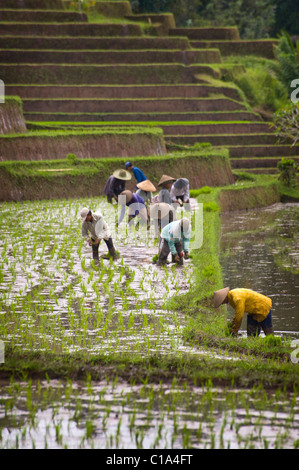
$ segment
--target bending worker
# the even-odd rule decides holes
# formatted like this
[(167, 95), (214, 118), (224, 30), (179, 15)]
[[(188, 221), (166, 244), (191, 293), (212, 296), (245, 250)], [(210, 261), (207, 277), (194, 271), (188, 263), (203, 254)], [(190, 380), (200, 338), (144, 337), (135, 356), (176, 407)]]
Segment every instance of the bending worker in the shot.
[(170, 192), (170, 196), (173, 203), (178, 203), (181, 207), (185, 204), (189, 204), (190, 200), (189, 187), (189, 180), (185, 178), (179, 178), (172, 184)]
[(215, 291), (213, 300), (215, 309), (216, 308), (223, 304), (230, 304), (235, 311), (235, 315), (231, 323), (231, 334), (236, 336), (241, 326), (244, 311), (247, 313), (247, 336), (252, 336), (259, 335), (262, 328), (266, 336), (274, 333), (272, 322), (272, 313), (271, 315), (272, 300), (268, 297), (249, 289), (241, 288), (231, 289), (228, 287)]
[(104, 190), (104, 195), (108, 196), (107, 197), (107, 201), (112, 204), (114, 199), (117, 203), (118, 201), (118, 197), (121, 192), (125, 190), (126, 181), (127, 181), (131, 180), (131, 175), (128, 171), (121, 169), (117, 170), (115, 170), (111, 176), (108, 179), (105, 185)]
[(83, 208), (81, 211), (81, 217), (82, 225), (81, 229), (82, 235), (91, 247), (92, 247), (93, 259), (98, 260), (98, 255), (99, 245), (102, 239), (104, 239), (108, 249), (109, 254), (113, 260), (117, 259), (116, 253), (111, 236), (109, 228), (102, 215), (98, 213), (93, 214), (91, 210), (87, 208)]
[(138, 195), (128, 190), (124, 190), (120, 195), (119, 200), (121, 207), (119, 218), (118, 221), (118, 225), (121, 223), (125, 215), (126, 205), (128, 208), (128, 225), (137, 215), (141, 222), (146, 225), (148, 218), (147, 210), (143, 199)]
[(130, 162), (126, 162), (125, 165), (126, 170), (133, 173), (135, 178), (137, 182), (137, 184), (147, 179), (142, 170), (141, 170), (137, 167), (133, 165), (133, 163), (129, 161)]
[(183, 258), (188, 259), (189, 257), (189, 247), (191, 231), (190, 221), (186, 218), (182, 218), (181, 220), (174, 221), (165, 226), (162, 230), (161, 233), (159, 248), (159, 255), (157, 265), (161, 266), (166, 264), (168, 255), (171, 251), (172, 257), (172, 262), (175, 262), (179, 264), (183, 264)]

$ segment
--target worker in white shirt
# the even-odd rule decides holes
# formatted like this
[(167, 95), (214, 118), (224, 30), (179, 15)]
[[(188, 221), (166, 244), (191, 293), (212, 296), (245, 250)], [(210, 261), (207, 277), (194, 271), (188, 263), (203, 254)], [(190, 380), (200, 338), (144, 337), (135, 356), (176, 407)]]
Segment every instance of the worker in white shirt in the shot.
[(98, 255), (99, 245), (102, 239), (103, 239), (106, 244), (110, 257), (115, 261), (117, 257), (110, 231), (108, 226), (103, 217), (100, 213), (93, 213), (89, 208), (83, 208), (81, 211), (81, 219), (82, 223), (81, 230), (82, 235), (91, 247), (92, 247), (93, 259), (98, 261)]

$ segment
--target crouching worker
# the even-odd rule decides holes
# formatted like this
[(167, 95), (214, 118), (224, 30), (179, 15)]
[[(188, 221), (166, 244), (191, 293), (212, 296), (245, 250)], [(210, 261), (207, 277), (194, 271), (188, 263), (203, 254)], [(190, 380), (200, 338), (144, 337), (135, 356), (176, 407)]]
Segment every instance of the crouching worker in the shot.
[(262, 329), (266, 335), (274, 334), (272, 322), (272, 313), (271, 315), (272, 300), (266, 296), (249, 289), (241, 288), (231, 289), (227, 286), (226, 288), (215, 291), (213, 300), (215, 309), (216, 308), (223, 304), (230, 304), (235, 311), (235, 315), (230, 325), (231, 334), (236, 336), (241, 326), (244, 311), (247, 313), (247, 336), (258, 336)]
[(81, 211), (81, 218), (82, 224), (81, 231), (82, 235), (92, 248), (93, 259), (98, 261), (99, 257), (98, 252), (100, 243), (103, 238), (107, 246), (110, 257), (114, 260), (118, 259), (117, 258), (116, 252), (114, 247), (109, 228), (102, 215), (98, 213), (92, 213), (92, 211), (84, 207)]
[(159, 246), (159, 255), (157, 265), (161, 266), (166, 264), (168, 255), (171, 251), (172, 257), (172, 262), (182, 265), (183, 263), (183, 258), (188, 259), (189, 257), (189, 247), (191, 230), (191, 226), (190, 221), (186, 218), (182, 218), (181, 220), (173, 221), (167, 225), (162, 229), (161, 234)]
[[(131, 220), (138, 216), (138, 218), (143, 225), (147, 225), (148, 215), (146, 207), (143, 199), (139, 195), (128, 190), (125, 190), (120, 194), (119, 201), (121, 208), (119, 217), (118, 222), (119, 226), (123, 219), (124, 219), (126, 206), (128, 207), (128, 224), (133, 223)], [(138, 227), (138, 224), (135, 225)]]

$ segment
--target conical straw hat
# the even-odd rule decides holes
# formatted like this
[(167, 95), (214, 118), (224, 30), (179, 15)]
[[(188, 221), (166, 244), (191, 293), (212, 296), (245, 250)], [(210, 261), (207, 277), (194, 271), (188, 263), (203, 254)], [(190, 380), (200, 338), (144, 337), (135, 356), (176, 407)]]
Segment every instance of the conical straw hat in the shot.
[(123, 180), (131, 180), (132, 176), (130, 172), (126, 170), (122, 169), (118, 169), (113, 172), (113, 176), (118, 179)]
[(133, 197), (133, 193), (129, 190), (125, 190), (123, 191), (122, 191), (120, 195), (123, 196), (127, 197), (126, 198), (126, 204), (131, 201)]
[(160, 202), (158, 203), (157, 203), (150, 205), (150, 217), (153, 219), (160, 219), (166, 217), (172, 209), (170, 205), (166, 203)]
[(150, 180), (145, 180), (137, 184), (137, 187), (142, 190), (145, 191), (155, 192), (156, 190), (155, 186), (152, 184)]
[(221, 289), (214, 292), (213, 301), (215, 309), (216, 308), (218, 308), (223, 302), (227, 296), (228, 293), (230, 289), (230, 287), (226, 287), (226, 288)]
[(158, 186), (159, 186), (165, 183), (173, 181), (176, 181), (176, 179), (167, 175), (162, 175), (162, 176), (158, 184)]

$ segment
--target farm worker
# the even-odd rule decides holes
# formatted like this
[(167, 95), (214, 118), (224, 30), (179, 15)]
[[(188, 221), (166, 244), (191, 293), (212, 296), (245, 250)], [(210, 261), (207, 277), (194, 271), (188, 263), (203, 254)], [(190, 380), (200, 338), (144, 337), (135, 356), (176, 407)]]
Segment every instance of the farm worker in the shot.
[(162, 176), (158, 184), (158, 187), (162, 187), (158, 195), (158, 202), (162, 202), (170, 204), (173, 202), (170, 195), (170, 190), (172, 186), (172, 184), (177, 180), (167, 175), (162, 175)]
[(180, 206), (183, 206), (185, 202), (185, 204), (189, 203), (190, 196), (189, 193), (189, 180), (185, 178), (179, 178), (172, 184), (170, 192), (170, 196), (173, 203), (179, 203)]
[(166, 203), (160, 202), (162, 203), (155, 203), (150, 205), (149, 210), (149, 215), (154, 224), (155, 232), (155, 237), (157, 238), (163, 228), (171, 222), (173, 222), (176, 218), (176, 214), (174, 208), (170, 205)]
[(144, 201), (145, 205), (149, 205), (150, 204), (153, 197), (153, 192), (157, 191), (156, 190), (155, 186), (152, 184), (150, 180), (145, 180), (137, 184), (138, 191), (137, 189), (136, 194), (140, 196)]
[(129, 161), (125, 163), (125, 167), (127, 171), (129, 171), (133, 173), (135, 178), (137, 182), (137, 184), (147, 179), (143, 172), (138, 167), (134, 166), (132, 162)]
[(265, 334), (265, 335), (274, 334), (271, 311), (272, 301), (269, 297), (256, 292), (250, 289), (238, 288), (230, 290), (231, 288), (227, 287), (214, 292), (213, 302), (216, 309), (223, 304), (230, 304), (235, 311), (235, 315), (230, 325), (232, 335), (237, 335), (241, 325), (244, 312), (247, 312), (247, 336), (255, 336), (260, 334), (262, 328)]
[(83, 208), (81, 211), (81, 219), (82, 223), (81, 230), (82, 235), (91, 247), (92, 247), (93, 259), (98, 261), (98, 255), (99, 245), (102, 239), (104, 240), (107, 246), (109, 254), (113, 260), (117, 259), (116, 253), (111, 236), (109, 228), (103, 217), (100, 213), (93, 213), (89, 208)]
[(148, 218), (148, 223), (147, 227), (149, 231), (150, 228), (150, 218), (149, 207), (151, 203), (153, 196), (153, 192), (157, 191), (156, 190), (155, 186), (152, 184), (150, 180), (145, 180), (137, 184), (138, 191), (137, 189), (136, 194), (141, 197), (144, 201), (146, 207)]
[(111, 176), (109, 177), (107, 181), (104, 189), (104, 193), (107, 197), (107, 201), (112, 204), (113, 198), (116, 202), (118, 201), (118, 197), (121, 192), (125, 190), (125, 186), (126, 182), (127, 181), (131, 180), (132, 176), (129, 172), (123, 169), (119, 169), (121, 170), (115, 170)]
[(120, 195), (125, 202), (125, 205), (119, 197), (119, 199), (121, 206), (120, 217), (119, 215), (118, 225), (121, 223), (125, 215), (125, 207), (127, 206), (129, 210), (128, 213), (128, 223), (130, 223), (132, 219), (138, 216), (143, 224), (147, 223), (148, 218), (147, 211), (144, 201), (139, 195), (128, 190), (124, 190)]
[(180, 220), (174, 221), (165, 226), (162, 230), (161, 233), (159, 248), (159, 255), (157, 265), (161, 266), (166, 264), (168, 255), (171, 251), (172, 257), (172, 262), (175, 262), (179, 264), (183, 264), (183, 258), (188, 259), (189, 257), (189, 247), (191, 231), (191, 225), (189, 219), (183, 218)]

